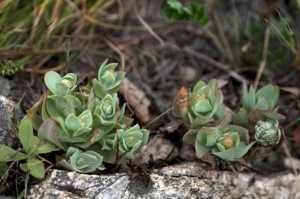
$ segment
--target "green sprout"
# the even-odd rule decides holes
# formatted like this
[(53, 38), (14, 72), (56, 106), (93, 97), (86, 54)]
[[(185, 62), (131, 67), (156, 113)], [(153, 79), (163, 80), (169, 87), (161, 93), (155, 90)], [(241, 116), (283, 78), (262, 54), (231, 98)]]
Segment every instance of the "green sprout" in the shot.
[(118, 102), (118, 98), (117, 94), (112, 94), (114, 95), (107, 94), (104, 98), (100, 100), (95, 102), (94, 113), (95, 116), (102, 128), (104, 131), (104, 128), (106, 128), (105, 130), (106, 132), (111, 130), (117, 122), (118, 116), (118, 111), (117, 109), (119, 104)]
[(218, 117), (218, 112), (223, 109), (222, 102), (222, 94), (217, 87), (217, 84), (215, 80), (210, 80), (207, 85), (203, 81), (199, 81), (193, 88), (191, 92), (189, 92), (187, 98), (186, 97), (187, 102), (184, 107), (181, 105), (185, 103), (177, 103), (177, 107), (175, 107), (178, 117), (179, 115), (188, 126), (195, 127), (203, 125), (213, 121), (215, 117)]
[(71, 73), (66, 74), (64, 77), (62, 77), (57, 73), (53, 71), (48, 71), (50, 72), (47, 72), (44, 78), (45, 83), (47, 87), (51, 92), (53, 95), (60, 96), (64, 96), (70, 94), (76, 87), (77, 80), (77, 76), (75, 74)]
[(147, 130), (143, 129), (141, 129), (139, 125), (136, 125), (126, 130), (122, 129), (121, 128), (118, 132), (119, 144), (119, 149), (122, 154), (124, 154), (125, 157), (132, 158), (135, 152), (140, 149), (141, 146), (145, 145), (148, 141), (149, 137), (149, 133)]
[(102, 164), (103, 162), (103, 157), (98, 153), (94, 151), (87, 151), (83, 152), (77, 148), (71, 147), (67, 150), (66, 155), (66, 159), (67, 157), (69, 165), (72, 169), (73, 170), (82, 173), (89, 173), (94, 172), (98, 169), (102, 170), (103, 168)]
[(279, 87), (272, 85), (267, 85), (256, 91), (251, 86), (249, 90), (245, 89), (243, 90), (242, 105), (239, 111), (235, 116), (235, 122), (241, 125), (246, 127), (254, 124), (260, 120), (272, 119), (276, 120), (281, 119), (281, 115), (277, 113), (276, 107), (278, 102), (279, 96)]
[(65, 121), (59, 120), (62, 118), (57, 118), (58, 121), (64, 133), (65, 134), (60, 137), (64, 142), (70, 142), (74, 143), (79, 142), (85, 142), (87, 137), (90, 133), (92, 129), (93, 118), (90, 110), (86, 110), (76, 117), (75, 114), (71, 114), (66, 117)]
[(117, 73), (115, 70), (118, 64), (117, 63), (113, 63), (107, 64), (109, 60), (105, 60), (100, 67), (100, 68), (98, 72), (98, 78), (93, 80), (93, 86), (95, 94), (100, 98), (103, 98), (107, 94), (115, 93), (118, 90), (121, 83), (124, 79), (124, 73), (119, 71)]
[(184, 142), (190, 143), (194, 142), (196, 154), (198, 158), (201, 158), (207, 154), (211, 154), (216, 156), (224, 160), (231, 161), (235, 161), (241, 159), (247, 153), (254, 143), (249, 143), (249, 138), (247, 129), (232, 125), (221, 128), (215, 127), (204, 127), (198, 130), (190, 132), (184, 136)]

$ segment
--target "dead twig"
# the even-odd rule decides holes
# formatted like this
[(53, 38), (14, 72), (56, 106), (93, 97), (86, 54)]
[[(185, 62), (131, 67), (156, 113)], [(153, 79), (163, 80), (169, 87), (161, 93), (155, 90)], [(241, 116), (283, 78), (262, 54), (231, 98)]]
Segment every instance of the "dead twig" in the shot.
[(124, 53), (120, 50), (120, 48), (109, 40), (105, 38), (104, 40), (110, 48), (118, 54), (120, 58), (121, 62), (121, 67), (122, 71), (125, 71), (125, 57), (126, 57)]
[(254, 88), (256, 89), (258, 85), (262, 75), (265, 69), (267, 62), (268, 53), (269, 45), (270, 32), (270, 28), (267, 26), (265, 31), (264, 38), (264, 44), (262, 56), (262, 59), (259, 66), (259, 69), (258, 69), (254, 84)]
[(214, 13), (213, 16), (215, 20), (217, 29), (218, 29), (219, 34), (223, 44), (224, 44), (225, 52), (226, 53), (228, 58), (231, 63), (235, 62), (234, 61), (234, 58), (232, 50), (229, 44), (229, 42), (225, 35), (224, 30), (222, 27), (221, 22), (218, 15), (216, 14), (218, 13)]
[(163, 40), (151, 27), (142, 17), (138, 12), (135, 4), (134, 11), (135, 9), (135, 13), (137, 17), (137, 18), (139, 21), (150, 34), (162, 45), (166, 44), (165, 43)]

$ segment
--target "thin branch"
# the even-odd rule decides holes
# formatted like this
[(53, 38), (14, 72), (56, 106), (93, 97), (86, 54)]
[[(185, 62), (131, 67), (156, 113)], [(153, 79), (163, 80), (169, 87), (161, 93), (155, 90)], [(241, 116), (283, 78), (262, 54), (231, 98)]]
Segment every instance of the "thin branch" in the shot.
[(264, 40), (264, 45), (263, 50), (262, 59), (260, 63), (259, 68), (257, 72), (254, 84), (254, 88), (256, 89), (258, 85), (262, 75), (265, 69), (267, 62), (268, 53), (269, 45), (270, 33), (270, 29), (268, 25), (265, 31)]
[(136, 7), (135, 5), (134, 11), (135, 9), (135, 13), (137, 17), (137, 18), (139, 21), (150, 34), (162, 45), (166, 44), (165, 43), (161, 37), (156, 33), (154, 31), (151, 27), (142, 17), (138, 12)]

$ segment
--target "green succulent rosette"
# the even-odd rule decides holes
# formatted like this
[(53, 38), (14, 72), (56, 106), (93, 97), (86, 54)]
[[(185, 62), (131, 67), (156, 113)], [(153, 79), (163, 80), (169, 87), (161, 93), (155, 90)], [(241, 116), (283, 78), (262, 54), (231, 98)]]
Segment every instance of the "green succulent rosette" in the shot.
[[(199, 130), (190, 133), (190, 137), (192, 135), (196, 137), (190, 140), (194, 140), (196, 154), (198, 158), (202, 158), (205, 154), (212, 154), (224, 160), (231, 161), (236, 161), (245, 156), (254, 143), (249, 144), (249, 140), (248, 131), (242, 127), (231, 125), (222, 128), (214, 127), (204, 127)], [(189, 140), (187, 137), (184, 139)]]
[(82, 103), (77, 97), (73, 95), (73, 91), (77, 88), (77, 77), (74, 73), (69, 73), (62, 77), (57, 73), (53, 71), (50, 71), (45, 74), (44, 81), (50, 92), (48, 94), (43, 101), (42, 106), (42, 120), (44, 121), (49, 118), (55, 118), (59, 117), (66, 118), (69, 114), (74, 114), (82, 109)]
[(255, 126), (255, 140), (260, 144), (264, 146), (273, 146), (279, 143), (281, 139), (282, 134), (280, 129), (279, 126), (279, 122), (276, 120), (268, 120), (266, 121), (258, 121), (256, 125)]
[(283, 117), (277, 113), (276, 107), (278, 102), (279, 96), (279, 90), (278, 86), (271, 85), (267, 85), (256, 91), (253, 87), (249, 87), (249, 91), (246, 87), (243, 90), (242, 107), (239, 111), (234, 118), (235, 123), (246, 127), (253, 124), (254, 125), (260, 120), (274, 119), (275, 120), (281, 119)]
[(102, 170), (103, 168), (103, 157), (98, 153), (94, 151), (84, 151), (84, 152), (79, 149), (72, 147), (68, 148), (68, 149), (66, 153), (66, 157), (68, 161), (63, 163), (64, 166), (69, 169), (82, 173), (89, 173), (94, 172), (98, 169)]
[(118, 98), (117, 94), (116, 93), (111, 95), (109, 94), (108, 94), (102, 99), (95, 102), (94, 111), (95, 118), (97, 119), (98, 126), (100, 127), (102, 131), (108, 132), (116, 125), (119, 114), (118, 105), (119, 105)]
[(77, 76), (73, 73), (69, 73), (62, 77), (57, 73), (54, 71), (50, 71), (45, 74), (44, 81), (47, 87), (51, 93), (51, 95), (62, 96), (69, 95), (77, 86)]
[(119, 71), (115, 71), (118, 64), (116, 63), (109, 63), (108, 65), (108, 60), (105, 60), (101, 65), (98, 71), (98, 75), (96, 80), (95, 78), (93, 81), (93, 88), (96, 96), (100, 98), (104, 98), (106, 94), (110, 94), (115, 93), (117, 92), (121, 84), (124, 79), (125, 75), (123, 72)]
[(144, 145), (148, 142), (149, 136), (149, 131), (145, 129), (141, 129), (139, 125), (137, 123), (136, 125), (130, 128), (125, 130), (123, 129), (119, 129), (117, 133), (118, 135), (119, 150), (122, 155), (123, 156), (129, 159), (133, 158), (135, 152), (136, 152)]
[(68, 115), (66, 119), (64, 121), (61, 117), (56, 119), (60, 125), (62, 129), (62, 133), (63, 134), (59, 135), (60, 139), (62, 142), (73, 143), (81, 143), (86, 142), (87, 138), (90, 134), (92, 129), (93, 119), (92, 114), (90, 110), (86, 110), (77, 116), (73, 114)]
[(217, 87), (217, 83), (215, 80), (211, 80), (207, 84), (202, 81), (198, 81), (198, 82), (194, 87), (191, 92), (189, 92), (186, 105), (188, 107), (180, 107), (181, 112), (178, 114), (189, 127), (194, 128), (204, 125), (212, 121), (217, 117), (219, 112), (224, 108), (222, 104), (222, 95), (221, 91)]

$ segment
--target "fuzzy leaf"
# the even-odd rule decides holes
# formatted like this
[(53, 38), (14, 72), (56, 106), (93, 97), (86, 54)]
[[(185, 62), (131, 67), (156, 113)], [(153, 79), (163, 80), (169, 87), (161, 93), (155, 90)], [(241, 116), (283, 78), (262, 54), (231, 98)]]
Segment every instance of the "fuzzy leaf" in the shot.
[(224, 160), (232, 161), (236, 161), (244, 156), (255, 143), (255, 142), (250, 143), (252, 144), (246, 145), (241, 142), (239, 145), (233, 148), (220, 152), (213, 152), (213, 154)]
[(278, 103), (279, 95), (279, 88), (277, 86), (271, 85), (266, 85), (257, 91), (256, 95), (258, 99), (262, 98), (266, 100), (266, 102), (268, 105), (269, 109), (274, 109), (277, 103)]
[(36, 178), (41, 179), (43, 179), (45, 176), (45, 172), (44, 163), (38, 159), (36, 158), (29, 158), (28, 160), (27, 158), (27, 161), (26, 165), (28, 170), (30, 174), (31, 175)]
[(58, 151), (59, 150), (55, 145), (41, 141), (38, 147), (35, 152), (36, 155), (41, 154), (46, 154), (54, 151)]
[(57, 92), (56, 89), (57, 82), (58, 84), (62, 79), (60, 75), (56, 72), (52, 71), (50, 71), (45, 74), (44, 81), (48, 89), (54, 94), (58, 93)]
[(22, 145), (24, 149), (27, 153), (30, 153), (36, 146), (35, 147), (36, 141), (36, 139), (33, 133), (33, 129), (31, 120), (27, 117), (24, 117), (21, 121), (19, 127), (18, 138), (19, 138)]
[(0, 145), (0, 162), (8, 162), (22, 160), (27, 158), (27, 155), (23, 153), (17, 151), (5, 145)]
[(59, 140), (60, 129), (58, 128), (57, 124), (54, 120), (50, 119), (45, 120), (43, 123), (40, 127), (38, 131), (38, 135), (40, 138), (45, 140), (57, 146), (62, 149), (64, 149), (64, 147), (60, 141)]

